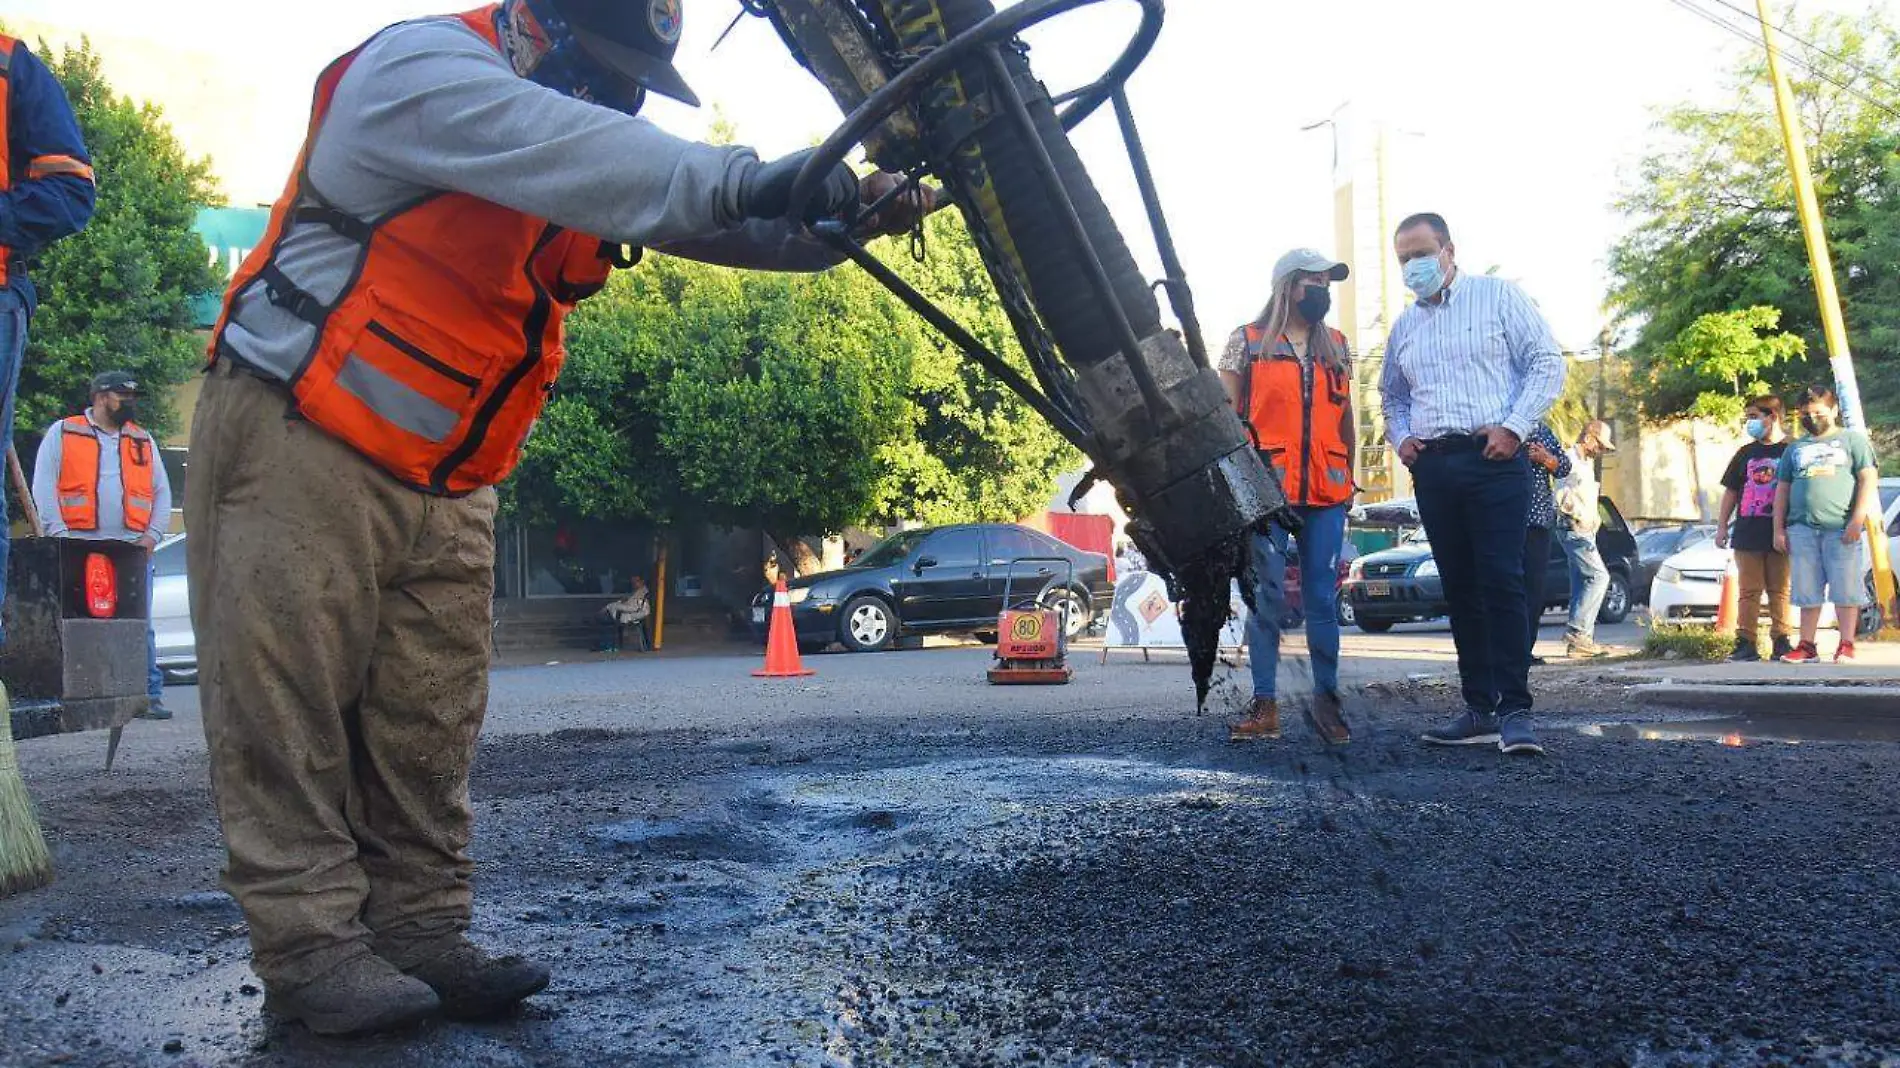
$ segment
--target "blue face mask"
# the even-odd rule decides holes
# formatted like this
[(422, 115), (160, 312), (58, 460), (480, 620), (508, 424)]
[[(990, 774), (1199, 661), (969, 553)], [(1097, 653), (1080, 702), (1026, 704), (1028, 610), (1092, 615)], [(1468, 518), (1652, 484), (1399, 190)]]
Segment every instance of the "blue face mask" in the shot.
[(1421, 300), (1428, 300), (1436, 296), (1445, 286), (1445, 273), (1438, 255), (1415, 258), (1405, 264), (1403, 270), (1403, 282)]
[(1755, 440), (1760, 440), (1765, 438), (1767, 434), (1767, 426), (1761, 418), (1751, 418), (1745, 422), (1745, 432), (1748, 437)]

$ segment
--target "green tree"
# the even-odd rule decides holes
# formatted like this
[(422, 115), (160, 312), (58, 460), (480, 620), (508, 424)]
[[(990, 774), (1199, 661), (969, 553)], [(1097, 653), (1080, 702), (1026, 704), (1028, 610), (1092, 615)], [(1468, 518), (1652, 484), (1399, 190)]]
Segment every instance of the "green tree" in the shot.
[(46, 298), (31, 329), (20, 385), (17, 425), (34, 434), (83, 403), (87, 379), (102, 369), (126, 369), (153, 390), (140, 419), (161, 433), (176, 424), (163, 388), (184, 382), (203, 362), (202, 343), (194, 333), (190, 299), (218, 286), (203, 243), (191, 228), (200, 207), (217, 202), (209, 161), (189, 159), (159, 109), (114, 94), (89, 43), (83, 42), (48, 64), (67, 92), (93, 160), (98, 186), (97, 209), (87, 229), (48, 248), (31, 275)]
[[(1676, 107), (1661, 117), (1662, 141), (1644, 161), (1621, 205), (1633, 226), (1611, 251), (1614, 307), (1644, 324), (1632, 351), (1639, 381), (1678, 385), (1644, 398), (1645, 415), (1655, 418), (1692, 414), (1704, 390), (1679, 377), (1676, 359), (1708, 340), (1691, 333), (1704, 316), (1766, 306), (1779, 310), (1781, 328), (1805, 341), (1806, 359), (1790, 355), (1762, 368), (1766, 385), (1785, 393), (1806, 381), (1829, 378), (1812, 281), (1763, 58), (1753, 50), (1731, 73), (1732, 95), (1721, 107)], [(1827, 78), (1789, 66), (1829, 237), (1864, 399), (1872, 423), (1900, 421), (1900, 279), (1892, 268), (1900, 256), (1900, 142), (1888, 111), (1900, 105), (1900, 30), (1879, 14), (1856, 16), (1821, 15), (1805, 22), (1795, 33), (1840, 58), (1802, 52)]]
[(1648, 376), (1646, 396), (1658, 407), (1729, 423), (1739, 420), (1746, 399), (1772, 390), (1765, 376), (1804, 355), (1806, 346), (1800, 337), (1776, 330), (1782, 314), (1771, 306), (1756, 306), (1745, 310), (1701, 315), (1662, 347), (1645, 363)]

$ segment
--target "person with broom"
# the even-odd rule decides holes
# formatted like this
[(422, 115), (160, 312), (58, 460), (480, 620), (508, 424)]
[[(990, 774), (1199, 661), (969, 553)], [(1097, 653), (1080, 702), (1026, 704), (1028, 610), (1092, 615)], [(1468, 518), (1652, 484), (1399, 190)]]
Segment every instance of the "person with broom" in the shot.
[[(39, 300), (28, 274), (27, 263), (58, 241), (85, 228), (97, 203), (95, 176), (74, 112), (60, 83), (28, 46), (16, 39), (0, 33), (0, 143), (6, 155), (0, 161), (0, 440), (12, 466), (12, 434), (15, 400), (30, 322)], [(42, 884), (50, 877), (50, 860), (18, 770), (4, 694), (0, 694), (0, 896)], [(10, 545), (6, 492), (0, 492), (0, 602), (4, 602)]]

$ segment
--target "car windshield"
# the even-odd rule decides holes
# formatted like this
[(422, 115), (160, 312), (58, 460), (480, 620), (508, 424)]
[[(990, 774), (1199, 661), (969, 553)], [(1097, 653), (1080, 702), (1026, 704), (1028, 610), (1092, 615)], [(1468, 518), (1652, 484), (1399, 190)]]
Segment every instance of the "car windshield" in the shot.
[(854, 567), (885, 567), (901, 563), (911, 554), (927, 534), (922, 531), (910, 531), (894, 535), (869, 550), (855, 562)]

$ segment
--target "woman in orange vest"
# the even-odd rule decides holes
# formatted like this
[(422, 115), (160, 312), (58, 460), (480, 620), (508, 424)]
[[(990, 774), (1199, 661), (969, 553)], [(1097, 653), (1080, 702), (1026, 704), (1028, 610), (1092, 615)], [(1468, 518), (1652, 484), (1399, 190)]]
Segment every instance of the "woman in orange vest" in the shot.
[(1354, 482), (1356, 430), (1351, 393), (1350, 352), (1344, 336), (1323, 323), (1330, 308), (1330, 283), (1348, 278), (1348, 266), (1311, 249), (1297, 249), (1282, 256), (1273, 269), (1271, 298), (1257, 319), (1233, 332), (1218, 367), (1233, 402), (1303, 522), (1297, 535), (1278, 527), (1253, 538), (1258, 587), (1248, 629), (1254, 696), (1248, 715), (1231, 730), (1233, 741), (1279, 738), (1277, 671), (1285, 601), (1284, 583), (1288, 555), (1297, 550), (1307, 639), (1315, 692), (1305, 711), (1314, 731), (1329, 744), (1349, 742), (1338, 692), (1340, 633), (1337, 614), (1337, 569)]

